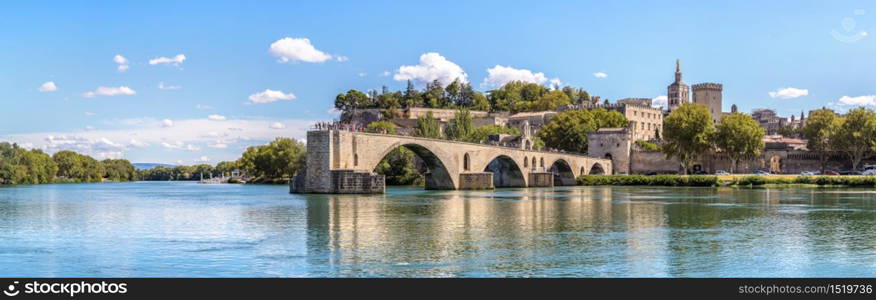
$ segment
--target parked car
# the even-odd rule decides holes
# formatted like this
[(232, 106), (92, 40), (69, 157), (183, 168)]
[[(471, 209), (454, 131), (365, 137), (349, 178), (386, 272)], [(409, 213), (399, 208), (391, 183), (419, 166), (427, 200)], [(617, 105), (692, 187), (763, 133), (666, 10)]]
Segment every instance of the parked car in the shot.
[(824, 172), (824, 175), (833, 175), (831, 176), (837, 175), (841, 175), (838, 172), (829, 170)]
[(803, 173), (802, 171), (800, 175), (807, 176), (815, 176), (820, 174), (820, 172), (818, 171), (804, 171)]
[(708, 174), (708, 173), (702, 170), (698, 170), (691, 173), (694, 175), (703, 175)]
[(651, 171), (647, 172), (643, 175), (649, 176), (653, 176), (658, 174), (658, 173), (654, 171)]
[(730, 175), (730, 173), (726, 171), (722, 170), (719, 170), (715, 172), (715, 175), (723, 176)]
[(839, 171), (838, 173), (841, 175), (862, 175), (862, 172), (858, 171), (852, 171), (847, 170), (843, 171)]
[(757, 170), (752, 173), (752, 174), (757, 175), (769, 175), (770, 173), (770, 172), (762, 170)]

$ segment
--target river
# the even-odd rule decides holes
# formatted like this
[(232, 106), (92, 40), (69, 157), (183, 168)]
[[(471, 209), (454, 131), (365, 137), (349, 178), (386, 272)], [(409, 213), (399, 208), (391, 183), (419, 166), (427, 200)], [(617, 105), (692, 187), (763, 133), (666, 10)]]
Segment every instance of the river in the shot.
[(426, 191), (414, 188), (389, 188), (385, 195), (291, 195), (286, 186), (254, 185), (207, 185), (183, 182), (137, 182), (129, 183), (69, 184), (0, 187), (0, 277), (499, 277), (825, 277), (876, 276), (876, 190), (799, 188), (759, 189), (641, 187), (568, 187), (482, 191)]

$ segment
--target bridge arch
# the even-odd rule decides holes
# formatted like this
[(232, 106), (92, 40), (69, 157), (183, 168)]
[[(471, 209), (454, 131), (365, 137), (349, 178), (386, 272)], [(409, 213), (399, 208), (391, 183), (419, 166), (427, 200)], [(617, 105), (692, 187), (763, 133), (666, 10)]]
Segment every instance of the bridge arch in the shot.
[(493, 182), (495, 187), (526, 187), (526, 182), (523, 171), (520, 168), (515, 160), (508, 156), (504, 155), (499, 155), (488, 161), (482, 172), (489, 172), (493, 173)]
[(570, 165), (566, 160), (562, 159), (556, 159), (550, 166), (549, 170), (547, 171), (553, 174), (553, 180), (555, 186), (567, 186), (576, 185), (576, 179), (573, 171)]
[(600, 163), (596, 162), (591, 167), (588, 173), (586, 174), (591, 175), (602, 175), (606, 173), (605, 170), (605, 168)]
[(426, 166), (427, 172), (425, 175), (425, 181), (426, 189), (456, 189), (455, 180), (448, 168), (448, 163), (452, 163), (450, 158), (442, 158), (440, 149), (433, 149), (425, 143), (413, 142), (401, 142), (395, 143), (385, 149), (378, 154), (366, 168), (370, 171), (374, 171), (379, 163), (392, 151), (399, 147), (403, 147), (411, 151), (423, 161)]

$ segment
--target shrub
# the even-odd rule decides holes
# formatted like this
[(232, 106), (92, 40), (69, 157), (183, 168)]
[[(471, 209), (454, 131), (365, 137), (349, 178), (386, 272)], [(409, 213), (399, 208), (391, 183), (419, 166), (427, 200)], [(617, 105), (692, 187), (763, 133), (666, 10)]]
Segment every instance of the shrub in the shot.
[(718, 182), (718, 177), (714, 176), (695, 175), (691, 176), (675, 175), (657, 175), (653, 176), (635, 175), (584, 175), (577, 178), (578, 185), (631, 185), (672, 186), (715, 186)]

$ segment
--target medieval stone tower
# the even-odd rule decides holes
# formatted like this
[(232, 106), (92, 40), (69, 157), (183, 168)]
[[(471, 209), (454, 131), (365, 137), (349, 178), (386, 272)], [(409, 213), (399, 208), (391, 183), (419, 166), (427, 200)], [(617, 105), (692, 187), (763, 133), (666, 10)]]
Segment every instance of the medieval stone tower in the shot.
[(668, 92), (667, 94), (669, 111), (673, 111), (679, 106), (685, 103), (689, 102), (689, 86), (682, 81), (682, 74), (680, 70), (680, 60), (676, 60), (676, 64), (675, 81), (668, 86)]
[(714, 83), (701, 83), (692, 85), (693, 95), (693, 103), (701, 104), (708, 108), (712, 116), (714, 124), (717, 124), (722, 115), (722, 84)]

